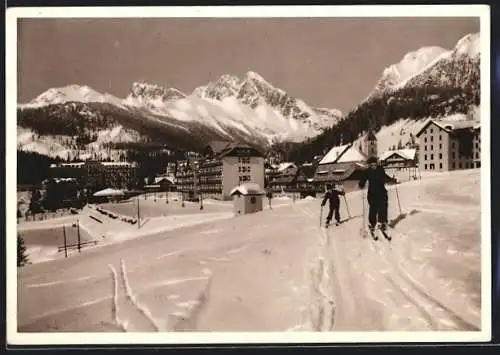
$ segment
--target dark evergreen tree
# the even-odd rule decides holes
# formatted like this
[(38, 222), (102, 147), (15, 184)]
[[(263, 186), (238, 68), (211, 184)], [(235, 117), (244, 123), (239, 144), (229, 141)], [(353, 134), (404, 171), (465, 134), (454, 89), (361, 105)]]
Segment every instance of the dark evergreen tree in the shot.
[(20, 233), (17, 233), (17, 267), (21, 267), (25, 265), (29, 262), (27, 250), (24, 240)]

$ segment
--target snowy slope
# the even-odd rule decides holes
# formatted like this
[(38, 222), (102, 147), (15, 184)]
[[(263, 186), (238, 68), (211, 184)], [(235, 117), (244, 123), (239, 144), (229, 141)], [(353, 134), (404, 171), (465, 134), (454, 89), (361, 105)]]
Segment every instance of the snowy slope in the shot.
[[(83, 249), (81, 254), (72, 252), (69, 257), (19, 269), (18, 295), (19, 303), (18, 323), (21, 331), (99, 331), (116, 329), (116, 321), (126, 323), (129, 331), (147, 332), (164, 331), (226, 331), (239, 332), (331, 331), (327, 341), (353, 341), (343, 337), (342, 331), (366, 332), (375, 331), (477, 331), (481, 325), (481, 254), (479, 169), (441, 174), (437, 177), (398, 185), (401, 207), (409, 214), (396, 225), (391, 245), (382, 239), (377, 242), (362, 238), (359, 228), (363, 225), (361, 192), (353, 192), (346, 195), (352, 219), (339, 226), (325, 230), (318, 226), (320, 198), (284, 203), (278, 208), (244, 216), (208, 222), (195, 226), (181, 226), (184, 216), (174, 223), (180, 229), (118, 242), (102, 248)], [(389, 188), (389, 219), (395, 219), (399, 215), (394, 188)], [(399, 333), (397, 341), (418, 341), (418, 333)], [(363, 333), (364, 341), (380, 341), (381, 334)], [(126, 294), (135, 295), (136, 303), (127, 302)], [(290, 335), (295, 341), (301, 341), (301, 332)], [(340, 212), (342, 217), (347, 216), (343, 203)], [(86, 262), (77, 263), (73, 256)], [(139, 235), (136, 228), (130, 233)]]

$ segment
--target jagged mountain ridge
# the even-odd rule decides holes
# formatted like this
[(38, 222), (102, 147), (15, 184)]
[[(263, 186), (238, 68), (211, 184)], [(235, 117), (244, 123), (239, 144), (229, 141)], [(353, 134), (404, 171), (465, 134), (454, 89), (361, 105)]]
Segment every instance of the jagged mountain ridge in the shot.
[[(165, 88), (158, 85), (141, 82), (134, 83), (128, 96), (123, 100), (108, 94), (102, 94), (86, 86), (71, 85), (66, 87), (49, 89), (27, 104), (18, 105), (18, 126), (28, 129), (33, 129), (36, 135), (77, 136), (70, 146), (85, 144), (95, 143), (100, 131), (117, 131), (128, 132), (127, 136), (129, 140), (162, 141), (177, 148), (194, 149), (212, 139), (232, 139), (260, 146), (266, 146), (270, 143), (289, 139), (297, 141), (321, 133), (322, 129), (331, 126), (342, 114), (337, 110), (309, 107), (301, 100), (293, 98), (280, 89), (275, 88), (256, 73), (249, 72), (242, 81), (231, 75), (223, 75), (216, 81), (194, 90), (189, 96), (174, 88)], [(107, 143), (116, 143), (116, 136), (109, 135)], [(63, 146), (66, 139), (57, 143)]]

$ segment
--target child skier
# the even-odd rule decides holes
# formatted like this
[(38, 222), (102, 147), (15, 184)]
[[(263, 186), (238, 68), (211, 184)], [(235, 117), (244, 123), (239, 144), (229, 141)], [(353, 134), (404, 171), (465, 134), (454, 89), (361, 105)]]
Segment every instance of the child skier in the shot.
[(329, 212), (327, 216), (326, 223), (326, 227), (328, 227), (332, 218), (335, 212), (335, 218), (337, 227), (340, 223), (340, 212), (339, 214), (340, 202), (339, 195), (345, 195), (345, 192), (340, 190), (335, 189), (335, 182), (332, 188), (332, 185), (327, 185), (327, 190), (321, 204), (322, 208), (326, 203), (328, 199), (329, 203)]
[(390, 179), (386, 174), (384, 168), (378, 163), (378, 159), (375, 157), (370, 157), (367, 162), (368, 162), (369, 166), (359, 181), (359, 186), (362, 190), (368, 180), (368, 188), (367, 199), (369, 206), (369, 226), (370, 232), (373, 232), (378, 222), (381, 226), (381, 230), (385, 231), (387, 227), (388, 209), (388, 195), (385, 187), (385, 183), (390, 181)]
[(268, 199), (269, 209), (272, 210), (272, 206), (271, 201), (272, 203), (273, 193), (272, 188), (268, 186), (265, 190), (266, 192), (266, 196)]

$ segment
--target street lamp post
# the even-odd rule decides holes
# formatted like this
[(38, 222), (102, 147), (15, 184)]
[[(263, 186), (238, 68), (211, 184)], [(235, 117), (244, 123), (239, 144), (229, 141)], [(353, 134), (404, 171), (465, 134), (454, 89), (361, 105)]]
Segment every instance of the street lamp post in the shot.
[(201, 170), (201, 166), (202, 162), (200, 162), (200, 172), (198, 177), (199, 181), (199, 185), (198, 183), (199, 189), (200, 206), (200, 210), (203, 210), (203, 200), (202, 191)]

